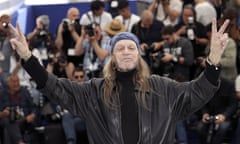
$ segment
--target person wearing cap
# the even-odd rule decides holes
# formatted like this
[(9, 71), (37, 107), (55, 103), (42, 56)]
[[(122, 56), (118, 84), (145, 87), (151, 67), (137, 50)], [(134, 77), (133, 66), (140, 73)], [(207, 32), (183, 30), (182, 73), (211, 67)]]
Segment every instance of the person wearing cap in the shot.
[(11, 43), (22, 59), (24, 67), (36, 82), (39, 90), (50, 99), (65, 108), (85, 121), (89, 139), (89, 143), (94, 144), (118, 144), (122, 143), (129, 144), (134, 144), (138, 143), (145, 144), (154, 144), (158, 143), (165, 144), (172, 144), (174, 140), (176, 122), (199, 109), (207, 102), (211, 99), (219, 87), (219, 77), (221, 69), (220, 60), (223, 52), (228, 42), (228, 37), (224, 32), (229, 23), (228, 19), (217, 31), (216, 19), (214, 19), (212, 28), (213, 34), (211, 38), (211, 50), (206, 64), (207, 66), (204, 72), (196, 79), (190, 82), (186, 82), (180, 83), (167, 78), (155, 75), (150, 75), (149, 69), (146, 63), (142, 58), (140, 54), (140, 47), (138, 39), (134, 34), (127, 32), (123, 32), (116, 35), (111, 39), (110, 47), (111, 49), (111, 56), (109, 60), (105, 65), (103, 71), (103, 78), (95, 78), (83, 83), (79, 84), (66, 79), (60, 79), (51, 74), (48, 74), (31, 53), (22, 33), (19, 25), (17, 25), (16, 34), (19, 37), (11, 39)]
[(125, 25), (126, 31), (131, 32), (132, 26), (140, 20), (140, 17), (139, 16), (132, 13), (131, 12), (131, 8), (130, 8), (128, 0), (120, 0), (118, 6), (119, 15), (114, 18), (117, 19), (121, 22), (121, 23)]

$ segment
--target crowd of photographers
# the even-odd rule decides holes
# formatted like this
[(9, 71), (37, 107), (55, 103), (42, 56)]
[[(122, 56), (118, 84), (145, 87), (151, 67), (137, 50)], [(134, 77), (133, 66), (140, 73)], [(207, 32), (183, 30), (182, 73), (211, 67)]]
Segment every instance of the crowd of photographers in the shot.
[[(136, 0), (136, 6), (137, 14), (133, 14), (127, 0), (118, 0), (100, 1), (96, 0), (91, 2), (89, 11), (85, 13), (80, 17), (80, 13), (79, 9), (75, 7), (69, 8), (64, 19), (59, 23), (56, 33), (49, 33), (48, 29), (51, 21), (47, 15), (42, 15), (36, 18), (36, 26), (32, 32), (25, 35), (32, 52), (39, 60), (42, 65), (49, 72), (54, 74), (59, 77), (65, 77), (77, 82), (81, 82), (96, 77), (102, 77), (102, 69), (108, 58), (111, 53), (108, 46), (112, 37), (118, 33), (126, 31), (134, 33), (139, 38), (141, 49), (141, 54), (148, 64), (152, 73), (167, 77), (180, 82), (193, 80), (205, 69), (205, 59), (208, 54), (211, 34), (210, 28), (212, 18), (216, 17), (220, 25), (226, 19), (230, 19), (230, 25), (226, 31), (230, 37), (229, 43), (223, 55), (221, 62), (222, 67), (221, 78), (222, 82), (219, 90), (215, 95), (213, 99), (200, 110), (188, 118), (178, 122), (176, 129), (176, 143), (182, 144), (195, 143), (208, 143), (219, 144), (224, 142), (228, 132), (231, 128), (231, 139), (227, 142), (240, 143), (238, 130), (240, 131), (238, 119), (238, 96), (240, 81), (236, 80), (240, 71), (240, 37), (238, 20), (238, 16), (240, 4), (240, 0), (231, 0), (227, 1), (217, 0)], [(0, 95), (0, 144), (16, 144), (33, 143), (32, 138), (28, 137), (30, 133), (40, 131), (46, 126), (52, 123), (62, 123), (66, 138), (66, 143), (71, 144), (82, 143), (76, 139), (77, 131), (86, 131), (83, 121), (57, 105), (49, 102), (47, 98), (38, 91), (34, 82), (21, 66), (21, 60), (11, 47), (9, 40), (13, 35), (8, 29), (11, 19), (10, 15), (2, 15), (0, 18), (0, 78), (1, 82)], [(189, 132), (194, 127), (198, 136), (197, 141), (192, 142), (189, 137)], [(109, 4), (109, 9), (105, 10), (105, 4)]]

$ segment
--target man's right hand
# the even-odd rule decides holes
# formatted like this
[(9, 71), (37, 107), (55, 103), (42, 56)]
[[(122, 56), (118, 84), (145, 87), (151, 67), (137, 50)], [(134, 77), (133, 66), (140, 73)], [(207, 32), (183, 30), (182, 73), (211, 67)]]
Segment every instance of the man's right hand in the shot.
[(10, 25), (10, 30), (13, 32), (14, 36), (14, 37), (10, 39), (11, 44), (14, 50), (16, 50), (16, 51), (20, 57), (26, 61), (31, 57), (31, 52), (28, 46), (28, 44), (24, 35), (20, 27), (19, 23), (17, 23), (15, 29), (10, 23), (9, 27)]

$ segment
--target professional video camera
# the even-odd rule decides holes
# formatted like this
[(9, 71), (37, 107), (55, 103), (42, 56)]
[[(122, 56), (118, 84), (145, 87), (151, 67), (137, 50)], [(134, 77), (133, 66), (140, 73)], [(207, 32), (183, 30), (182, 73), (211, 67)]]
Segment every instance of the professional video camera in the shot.
[(85, 30), (86, 34), (88, 34), (91, 38), (91, 36), (95, 36), (94, 35), (95, 24), (90, 24), (85, 26)]

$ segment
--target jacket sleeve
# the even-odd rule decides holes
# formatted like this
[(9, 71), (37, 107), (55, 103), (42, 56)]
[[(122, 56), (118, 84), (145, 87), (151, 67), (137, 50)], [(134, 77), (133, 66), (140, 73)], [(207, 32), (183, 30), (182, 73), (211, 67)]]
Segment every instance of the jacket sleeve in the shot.
[(166, 92), (165, 90), (164, 95), (166, 95), (165, 100), (168, 105), (170, 111), (175, 118), (178, 119), (185, 117), (187, 115), (191, 114), (195, 112), (201, 108), (213, 97), (215, 93), (218, 89), (220, 85), (219, 75), (220, 73), (220, 69), (216, 70), (216, 68), (207, 64), (207, 67), (203, 73), (196, 79), (189, 82), (185, 82), (181, 83), (173, 81), (166, 81), (161, 85), (166, 85), (167, 87)]
[(37, 84), (38, 89), (45, 95), (53, 102), (58, 104), (67, 109), (75, 115), (79, 115), (83, 120), (85, 118), (84, 117), (87, 113), (88, 107), (87, 109), (88, 105), (89, 98), (94, 99), (94, 96), (89, 97), (93, 91), (91, 87), (95, 84), (91, 81), (81, 84), (76, 83), (64, 78), (58, 78), (52, 74), (47, 73), (45, 69), (42, 67), (34, 56), (32, 56), (27, 62), (23, 62), (23, 66)]

